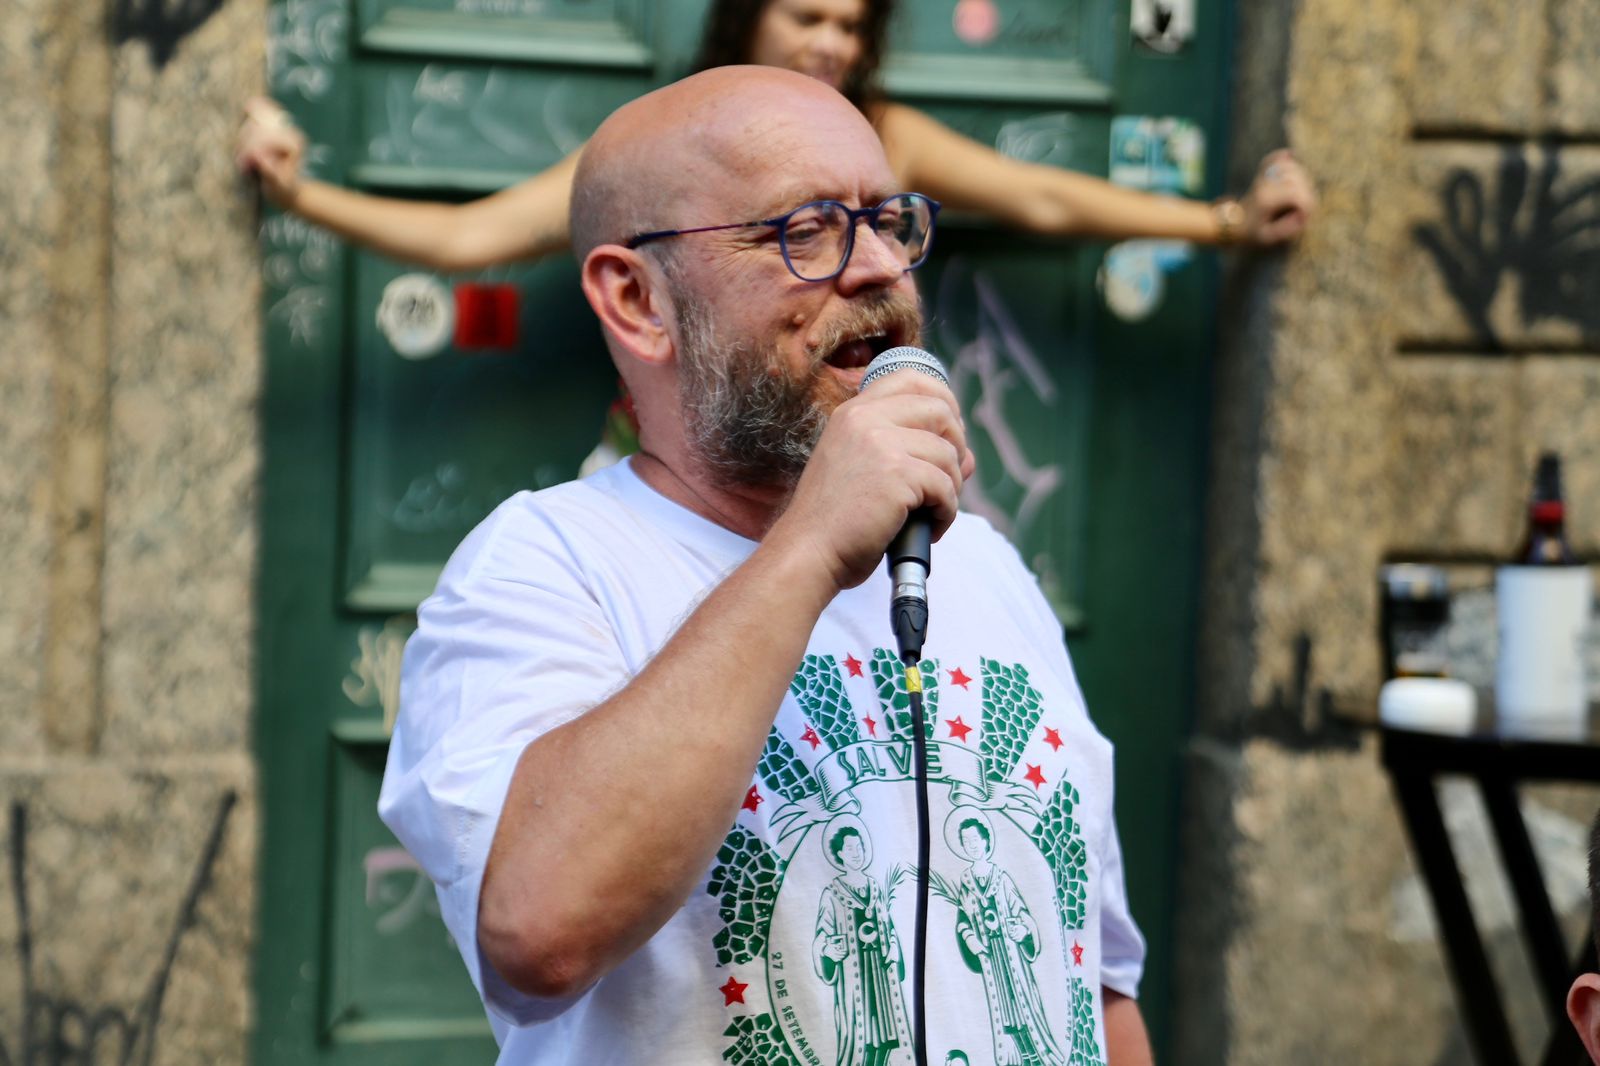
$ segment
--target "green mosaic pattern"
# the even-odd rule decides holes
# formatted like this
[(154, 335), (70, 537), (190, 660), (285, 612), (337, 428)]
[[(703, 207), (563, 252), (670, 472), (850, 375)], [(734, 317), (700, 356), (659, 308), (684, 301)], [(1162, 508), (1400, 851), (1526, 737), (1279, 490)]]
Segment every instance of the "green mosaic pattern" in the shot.
[(1087, 908), (1087, 858), (1085, 846), (1073, 814), (1080, 801), (1080, 794), (1064, 777), (1031, 835), (1052, 868), (1057, 894), (1057, 905), (1063, 929), (1076, 930), (1085, 928)]
[(802, 1066), (789, 1051), (783, 1040), (778, 1024), (771, 1014), (763, 1013), (755, 1016), (746, 1015), (736, 1016), (722, 1035), (734, 1039), (733, 1044), (724, 1050), (722, 1057), (724, 1061), (740, 1066)]
[(770, 791), (778, 793), (790, 802), (796, 802), (819, 791), (818, 783), (790, 745), (774, 728), (770, 732), (763, 754), (758, 764), (758, 772)]
[(844, 680), (834, 657), (807, 654), (791, 682), (790, 689), (807, 719), (830, 749), (834, 752), (859, 741), (859, 726), (853, 715), (853, 709), (844, 688)]
[(1106, 1066), (1095, 1039), (1096, 1025), (1093, 1008), (1093, 994), (1087, 983), (1076, 977), (1070, 979), (1070, 986), (1074, 1009), (1072, 1040), (1072, 1051), (1068, 1066)]
[[(869, 666), (881, 709), (892, 739), (908, 742), (912, 741), (912, 718), (910, 710), (910, 697), (905, 688), (905, 675), (897, 656), (885, 648), (875, 648)], [(938, 697), (938, 660), (925, 659), (919, 665), (924, 687), (923, 698), (927, 735), (931, 738), (937, 721)]]
[(1002, 783), (1012, 778), (1022, 752), (1042, 715), (1040, 695), (1029, 683), (1026, 667), (1019, 663), (1009, 668), (992, 659), (981, 659), (982, 695), (984, 722), (980, 751), (989, 780)]
[(725, 926), (712, 938), (720, 965), (744, 964), (764, 955), (773, 906), (777, 898), (781, 863), (776, 851), (755, 835), (737, 827), (730, 832), (720, 849), (707, 888), (707, 893), (719, 899), (719, 915)]

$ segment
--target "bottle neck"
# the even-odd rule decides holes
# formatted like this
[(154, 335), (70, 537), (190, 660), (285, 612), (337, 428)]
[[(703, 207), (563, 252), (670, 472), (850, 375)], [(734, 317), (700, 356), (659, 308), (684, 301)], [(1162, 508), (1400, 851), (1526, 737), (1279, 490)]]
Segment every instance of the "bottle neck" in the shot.
[(1564, 525), (1564, 501), (1558, 500), (1534, 500), (1530, 507), (1530, 522), (1536, 526), (1553, 527), (1559, 529)]
[(1528, 525), (1525, 539), (1518, 552), (1517, 561), (1521, 566), (1570, 566), (1576, 563), (1564, 532), (1564, 503), (1558, 499), (1536, 499), (1530, 504)]

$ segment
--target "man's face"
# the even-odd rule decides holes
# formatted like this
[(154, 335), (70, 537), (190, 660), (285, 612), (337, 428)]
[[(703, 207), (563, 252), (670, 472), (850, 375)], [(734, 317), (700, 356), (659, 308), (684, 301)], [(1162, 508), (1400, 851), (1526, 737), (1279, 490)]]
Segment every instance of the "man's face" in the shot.
[(980, 832), (975, 826), (967, 826), (961, 830), (959, 834), (963, 852), (971, 859), (976, 860), (984, 858), (987, 848), (986, 842)]
[(842, 862), (847, 868), (854, 870), (861, 870), (866, 864), (866, 855), (864, 846), (860, 837), (854, 834), (849, 834), (841, 844), (839, 855)]
[[(920, 311), (913, 282), (869, 227), (858, 224), (851, 261), (837, 278), (821, 282), (801, 282), (785, 265), (773, 229), (758, 227), (689, 235), (671, 250), (670, 289), (678, 320), (679, 384), (688, 439), (706, 470), (725, 484), (790, 485), (799, 476), (832, 410), (858, 391), (865, 366), (878, 351), (920, 340)], [(723, 188), (706, 190), (702, 202), (726, 206), (697, 208), (708, 220), (685, 220), (685, 225), (710, 223), (713, 210), (732, 217), (773, 217), (813, 199), (829, 198), (854, 207), (875, 204), (897, 191), (873, 131), (841, 100), (841, 109), (820, 109), (812, 122), (785, 121), (753, 130), (747, 149), (720, 177)]]
[[(828, 414), (856, 392), (820, 357), (800, 367), (787, 357), (780, 338), (756, 339), (723, 335), (707, 305), (682, 291), (674, 293), (675, 302), (686, 310), (679, 317), (680, 393), (690, 442), (702, 464), (724, 484), (785, 485), (797, 480), (826, 424)], [(826, 353), (862, 337), (901, 337), (913, 344), (920, 335), (920, 314), (915, 301), (893, 291), (881, 291), (843, 308), (827, 323), (812, 352)]]

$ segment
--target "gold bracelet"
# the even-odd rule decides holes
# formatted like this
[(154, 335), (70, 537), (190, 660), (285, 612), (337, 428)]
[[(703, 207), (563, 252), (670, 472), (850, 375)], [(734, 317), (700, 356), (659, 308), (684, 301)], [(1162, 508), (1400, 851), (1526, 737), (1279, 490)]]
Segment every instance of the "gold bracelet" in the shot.
[(1236, 198), (1226, 197), (1215, 201), (1210, 205), (1217, 225), (1217, 245), (1224, 247), (1235, 245), (1241, 240), (1246, 219), (1244, 207)]

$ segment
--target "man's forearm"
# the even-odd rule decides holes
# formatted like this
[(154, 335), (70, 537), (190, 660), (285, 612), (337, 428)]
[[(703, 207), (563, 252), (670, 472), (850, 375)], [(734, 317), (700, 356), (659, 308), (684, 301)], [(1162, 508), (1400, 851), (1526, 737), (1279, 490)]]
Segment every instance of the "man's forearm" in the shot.
[(817, 620), (836, 588), (801, 552), (768, 542), (712, 592), (639, 675), (615, 696), (527, 747), (514, 774), (484, 877), (479, 940), (492, 965), (517, 988), (538, 995), (568, 995), (588, 985), (647, 940), (677, 910), (704, 874), (738, 810), (776, 712)]
[(1102, 986), (1107, 1047), (1107, 1066), (1153, 1066), (1153, 1052), (1137, 1001), (1108, 987)]

